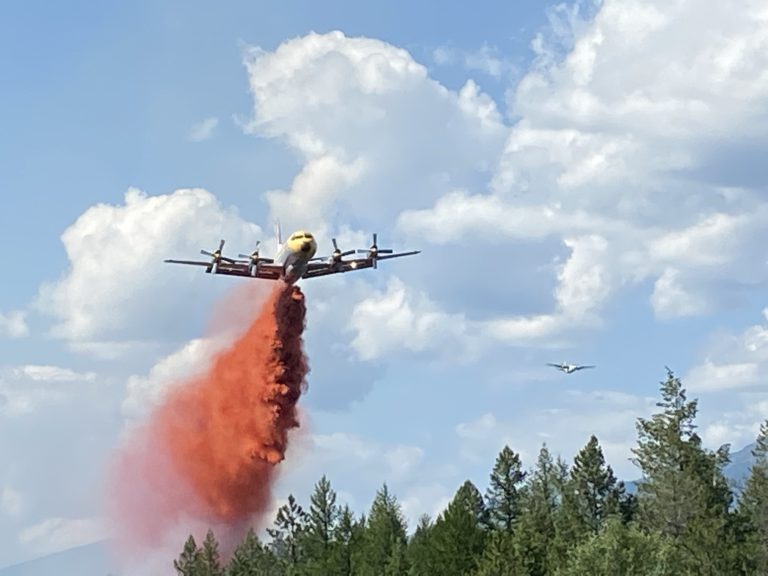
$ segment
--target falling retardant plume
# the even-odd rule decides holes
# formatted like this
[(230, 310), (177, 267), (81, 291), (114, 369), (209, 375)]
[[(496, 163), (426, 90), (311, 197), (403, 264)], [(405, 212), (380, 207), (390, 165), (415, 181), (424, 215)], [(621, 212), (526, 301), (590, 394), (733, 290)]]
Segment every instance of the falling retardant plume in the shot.
[(271, 487), (279, 464), (285, 457), (289, 431), (299, 426), (297, 403), (305, 387), (308, 370), (302, 338), (305, 321), (304, 295), (299, 288), (280, 283), (269, 295), (253, 321), (228, 347), (216, 353), (206, 368), (195, 376), (174, 385), (144, 423), (132, 430), (116, 458), (112, 470), (111, 508), (119, 554), (124, 558), (146, 553), (150, 548), (170, 548), (176, 556), (189, 533), (201, 539), (208, 528), (213, 529), (225, 552), (236, 544), (249, 527), (262, 525), (262, 517), (271, 507)]

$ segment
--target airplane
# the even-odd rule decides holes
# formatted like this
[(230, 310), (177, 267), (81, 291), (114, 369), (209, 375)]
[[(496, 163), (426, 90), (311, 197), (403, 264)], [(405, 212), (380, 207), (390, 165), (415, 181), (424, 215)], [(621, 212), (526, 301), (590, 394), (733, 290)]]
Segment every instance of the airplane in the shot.
[(562, 371), (567, 374), (570, 374), (576, 371), (591, 368), (595, 368), (595, 365), (575, 365), (564, 363), (554, 364), (556, 363), (547, 363), (548, 366), (552, 366)]
[[(163, 262), (191, 265), (205, 266), (208, 273), (274, 280), (281, 280), (291, 285), (301, 279), (378, 267), (378, 261), (417, 254), (421, 251), (412, 251), (396, 253), (391, 249), (379, 249), (377, 243), (377, 234), (373, 232), (373, 244), (367, 249), (356, 249), (340, 251), (335, 238), (331, 239), (334, 249), (330, 256), (316, 257), (317, 243), (312, 234), (303, 230), (296, 231), (283, 243), (278, 222), (276, 226), (277, 252), (273, 258), (260, 257), (259, 249), (260, 241), (256, 244), (254, 251), (250, 255), (238, 254), (246, 260), (237, 260), (223, 256), (222, 251), (225, 242), (222, 238), (218, 249), (213, 252), (201, 250), (202, 254), (212, 256), (210, 261), (199, 261), (167, 259)], [(354, 254), (365, 254), (365, 257), (344, 260), (343, 258)]]

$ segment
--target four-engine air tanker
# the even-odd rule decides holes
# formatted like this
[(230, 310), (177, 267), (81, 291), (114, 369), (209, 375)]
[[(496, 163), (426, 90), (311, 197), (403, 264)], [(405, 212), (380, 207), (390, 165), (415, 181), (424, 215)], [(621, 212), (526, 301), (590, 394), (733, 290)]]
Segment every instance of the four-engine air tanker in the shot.
[[(223, 256), (222, 251), (225, 242), (222, 238), (218, 249), (213, 252), (201, 250), (202, 254), (210, 256), (212, 260), (204, 261), (197, 261), (166, 259), (165, 262), (202, 266), (206, 267), (206, 273), (247, 277), (283, 281), (291, 285), (303, 278), (309, 278), (370, 268), (377, 268), (378, 261), (417, 254), (421, 251), (414, 251), (395, 253), (390, 249), (379, 249), (377, 245), (377, 234), (373, 233), (373, 244), (367, 249), (348, 250), (343, 252), (338, 248), (335, 237), (332, 241), (335, 250), (327, 257), (315, 257), (317, 243), (312, 234), (303, 230), (294, 232), (285, 243), (282, 242), (279, 223), (276, 226), (277, 252), (274, 258), (264, 258), (259, 255), (259, 241), (251, 255), (238, 254), (246, 260), (238, 260)], [(343, 256), (348, 256), (356, 253), (364, 253), (365, 257), (343, 260)]]
[(562, 371), (567, 374), (570, 374), (576, 371), (586, 369), (595, 368), (595, 365), (576, 365), (568, 364), (563, 362), (559, 364), (551, 363), (547, 363), (548, 366), (554, 367)]

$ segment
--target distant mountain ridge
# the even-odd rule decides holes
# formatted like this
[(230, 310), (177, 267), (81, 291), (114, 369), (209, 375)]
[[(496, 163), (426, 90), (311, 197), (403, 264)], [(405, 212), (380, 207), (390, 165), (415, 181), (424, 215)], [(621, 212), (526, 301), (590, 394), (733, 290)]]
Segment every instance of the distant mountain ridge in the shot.
[(9, 566), (0, 569), (0, 576), (115, 576), (106, 540), (80, 546), (55, 553), (19, 564)]
[[(749, 475), (753, 461), (752, 451), (757, 444), (753, 442), (740, 450), (730, 455), (731, 460), (729, 464), (725, 466), (723, 470), (725, 477), (729, 480), (732, 487), (736, 492), (740, 492)], [(627, 492), (632, 494), (636, 493), (639, 480), (625, 481), (625, 487)], [(1, 572), (0, 576), (4, 576)]]

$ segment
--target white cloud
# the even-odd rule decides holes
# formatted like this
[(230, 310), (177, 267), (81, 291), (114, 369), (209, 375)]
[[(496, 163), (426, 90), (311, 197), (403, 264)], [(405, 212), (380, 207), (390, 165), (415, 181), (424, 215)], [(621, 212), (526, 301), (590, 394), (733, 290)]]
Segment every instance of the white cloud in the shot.
[(95, 542), (106, 539), (109, 535), (107, 530), (105, 521), (101, 518), (96, 517), (86, 518), (72, 518), (52, 517), (22, 530), (19, 534), (19, 542), (27, 546), (37, 554), (44, 555)]
[(145, 341), (169, 335), (172, 326), (181, 335), (192, 319), (203, 312), (222, 285), (218, 278), (199, 276), (202, 268), (165, 264), (164, 258), (200, 259), (200, 248), (214, 249), (220, 238), (226, 237), (230, 252), (251, 247), (260, 236), (259, 226), (243, 221), (234, 209), (223, 209), (209, 192), (199, 189), (182, 189), (166, 195), (150, 196), (131, 188), (125, 195), (125, 204), (117, 206), (100, 204), (87, 210), (61, 236), (71, 265), (62, 278), (41, 288), (37, 306), (59, 321), (53, 328), (53, 335), (75, 342), (78, 349), (99, 351), (106, 346), (109, 353), (120, 352), (120, 346), (133, 341)]
[(188, 135), (188, 139), (192, 142), (199, 142), (210, 139), (213, 135), (216, 128), (219, 122), (218, 118), (214, 117), (208, 117), (193, 126)]
[(363, 226), (394, 220), (402, 206), (416, 199), (413, 192), (417, 190), (419, 203), (438, 198), (446, 180), (461, 183), (475, 177), (477, 171), (490, 169), (499, 153), (506, 130), (494, 102), (479, 91), (471, 80), (456, 94), (428, 77), (426, 67), (414, 61), (407, 51), (375, 39), (347, 37), (340, 32), (312, 34), (282, 43), (273, 53), (251, 48), (245, 59), (254, 101), (253, 116), (246, 129), (259, 135), (283, 138), (306, 158), (305, 172), (315, 170), (326, 176), (320, 190), (306, 189), (298, 178), (290, 191), (269, 196), (272, 213), (294, 223), (299, 217), (287, 209), (294, 203), (307, 210), (306, 197), (313, 194), (318, 205), (311, 208), (330, 218), (343, 211), (346, 220), (359, 220)]
[(21, 493), (10, 486), (5, 485), (0, 492), (0, 513), (1, 513), (9, 517), (18, 517), (22, 511), (24, 506), (24, 499)]
[(466, 322), (462, 316), (446, 314), (438, 309), (424, 293), (411, 293), (400, 279), (393, 277), (388, 283), (386, 292), (375, 292), (354, 306), (350, 321), (350, 328), (356, 333), (351, 345), (361, 359), (368, 360), (382, 357), (395, 350), (408, 350), (412, 352), (421, 352), (428, 350), (446, 353), (455, 358), (470, 352), (464, 342), (458, 349), (456, 343), (463, 340), (467, 330)]
[(80, 373), (63, 367), (44, 365), (28, 365), (18, 367), (6, 368), (0, 372), (0, 413), (9, 416), (22, 416), (34, 412), (44, 405), (54, 403), (60, 403), (86, 385), (93, 389), (98, 386), (96, 374), (92, 372)]
[(12, 338), (21, 338), (29, 335), (29, 328), (26, 322), (26, 314), (21, 311), (13, 311), (5, 314), (0, 313), (0, 336), (6, 336)]
[(126, 387), (126, 395), (122, 403), (122, 411), (124, 416), (130, 420), (140, 419), (161, 402), (168, 391), (188, 378), (205, 370), (209, 367), (209, 361), (226, 343), (228, 339), (220, 338), (200, 338), (189, 341), (180, 348), (154, 365), (146, 376), (133, 375), (128, 379)]
[(70, 369), (51, 365), (25, 365), (13, 369), (14, 376), (21, 378), (27, 378), (32, 381), (39, 382), (61, 382), (84, 381), (92, 381), (96, 379), (96, 374), (92, 372), (84, 373), (79, 373)]

